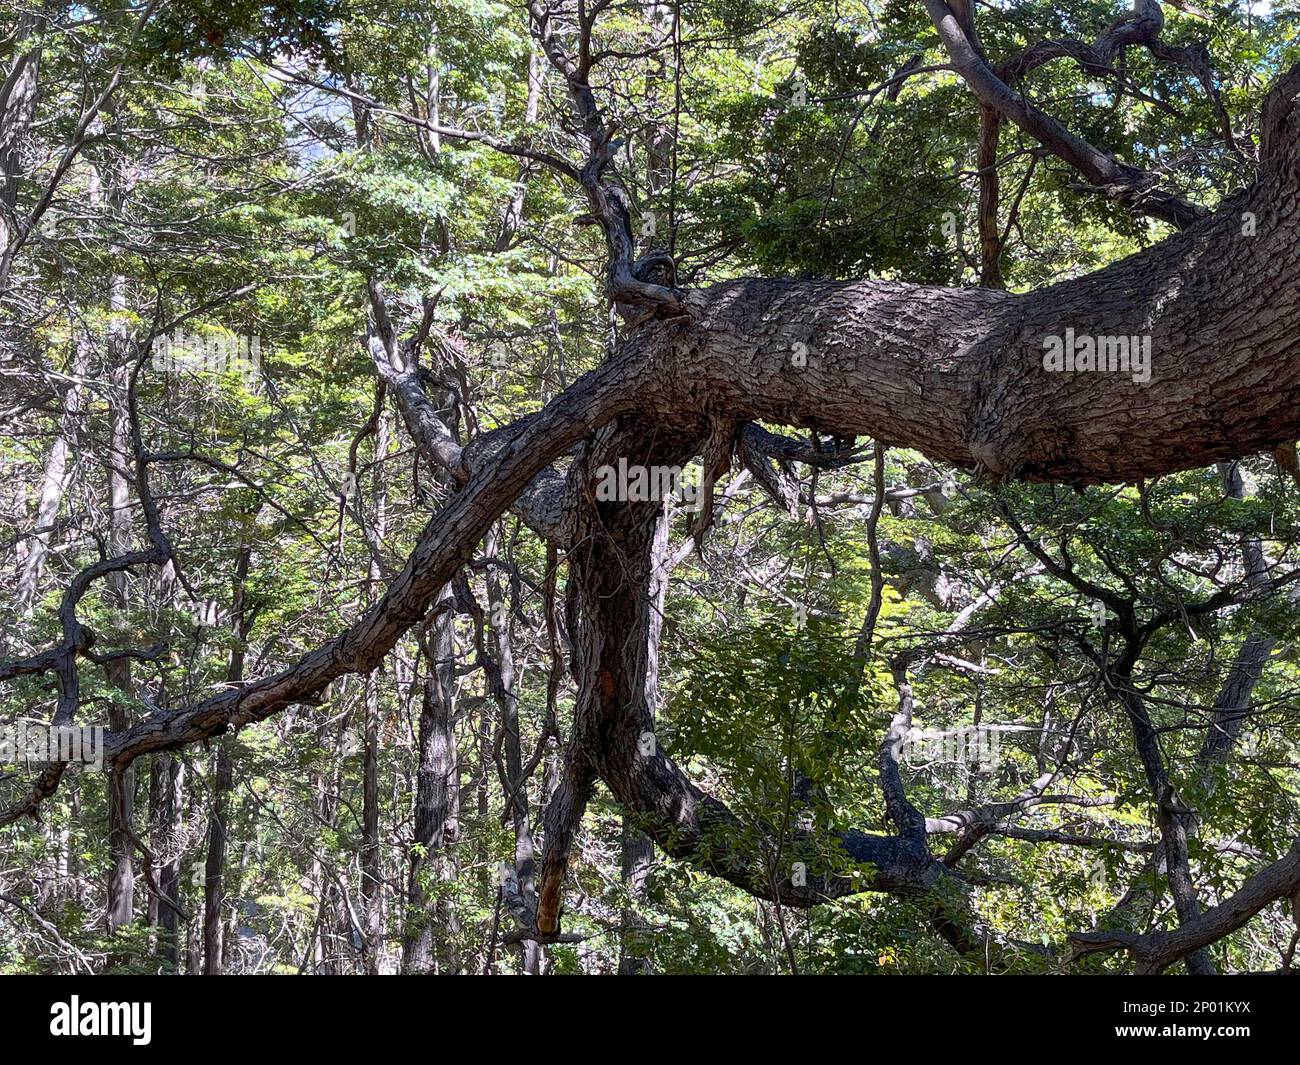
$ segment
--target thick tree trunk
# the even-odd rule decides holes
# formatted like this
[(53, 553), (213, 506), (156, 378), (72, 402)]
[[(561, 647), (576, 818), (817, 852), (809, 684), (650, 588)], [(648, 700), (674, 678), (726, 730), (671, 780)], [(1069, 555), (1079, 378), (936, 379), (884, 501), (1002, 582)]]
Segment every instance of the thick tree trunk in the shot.
[[(650, 594), (657, 529), (663, 512), (662, 502), (587, 502), (579, 504), (574, 548), (569, 552), (569, 588), (576, 624), (571, 624), (572, 670), (578, 690), (562, 782), (546, 811), (546, 838), (537, 921), (539, 930), (547, 935), (558, 930), (561, 888), (569, 853), (598, 772), (604, 777), (605, 753), (615, 746), (622, 752), (636, 752), (644, 736), (653, 738), (653, 700), (658, 680), (650, 657), (651, 615), (658, 608)], [(628, 430), (608, 429), (588, 448), (571, 479), (593, 474), (596, 467), (625, 458), (630, 465), (649, 465), (655, 457), (643, 424)]]
[[(461, 447), (435, 439), (461, 488), (433, 519), (383, 598), (356, 624), (282, 673), (111, 735), (105, 755), (115, 765), (160, 748), (196, 741), (225, 726), (260, 720), (349, 672), (367, 672), (417, 620), (500, 514), (545, 481), (548, 463), (619, 416), (637, 414), (665, 440), (677, 433), (701, 442), (715, 423), (762, 421), (813, 427), (842, 436), (867, 435), (1000, 478), (1013, 476), (1083, 483), (1132, 480), (1266, 450), (1300, 438), (1300, 362), (1295, 319), (1300, 276), (1300, 210), (1296, 207), (1300, 71), (1284, 78), (1264, 109), (1264, 172), (1257, 185), (1174, 237), (1097, 273), (1024, 295), (879, 283), (734, 281), (684, 295), (685, 315), (643, 323), (613, 357), (525, 421)], [(875, 871), (855, 886), (847, 879), (772, 886), (719, 840), (730, 814), (661, 757), (637, 763), (635, 737), (644, 724), (644, 700), (611, 722), (600, 715), (623, 701), (600, 693), (612, 683), (633, 692), (638, 668), (628, 662), (622, 680), (602, 671), (602, 637), (584, 652), (587, 718), (575, 725), (575, 743), (599, 722), (590, 755), (572, 758), (558, 804), (579, 813), (594, 769), (626, 807), (646, 815), (650, 833), (663, 848), (784, 904), (807, 905), (827, 896), (866, 888), (920, 896), (951, 877), (912, 838), (841, 833), (846, 852)], [(1044, 367), (1045, 344), (1069, 331), (1092, 337), (1136, 337), (1151, 348), (1150, 381), (1144, 385), (1126, 373), (1048, 372)], [(548, 845), (537, 924), (542, 932), (557, 917), (558, 901)]]
[[(630, 902), (621, 916), (619, 975), (637, 975), (648, 970), (650, 962), (643, 956), (647, 935), (638, 910), (649, 887), (650, 872), (654, 862), (654, 845), (652, 840), (637, 828), (634, 822), (625, 814), (623, 818), (621, 848), (621, 877)], [(656, 717), (657, 699), (657, 683), (651, 686), (650, 677), (657, 680), (659, 647), (668, 585), (668, 557), (669, 525), (666, 508), (661, 508), (656, 523), (649, 557), (650, 575), (646, 592), (650, 605), (646, 634), (647, 682), (647, 703), (652, 725)]]
[[(547, 832), (537, 922), (544, 936), (559, 930), (559, 895), (573, 829), (592, 788), (591, 774), (599, 774), (631, 820), (667, 853), (732, 882), (757, 897), (803, 908), (868, 889), (915, 898), (926, 906), (939, 930), (961, 951), (979, 947), (978, 922), (971, 916), (961, 885), (928, 853), (922, 817), (906, 818), (899, 836), (878, 836), (850, 830), (837, 833), (837, 841), (849, 858), (870, 868), (853, 878), (810, 867), (806, 879), (774, 876), (761, 853), (735, 843), (744, 836), (743, 827), (728, 807), (698, 789), (654, 742), (653, 698), (657, 687), (657, 606), (653, 594), (656, 534), (661, 512), (659, 503), (577, 503), (577, 537), (569, 556), (570, 586), (576, 598), (580, 623), (573, 627), (573, 671), (578, 688), (564, 784), (547, 811)], [(671, 463), (699, 447), (698, 437), (671, 438), (635, 419), (602, 434), (574, 466), (570, 476), (581, 486), (603, 464), (624, 456), (630, 465), (656, 460)], [(802, 834), (793, 833), (791, 846), (804, 842)]]

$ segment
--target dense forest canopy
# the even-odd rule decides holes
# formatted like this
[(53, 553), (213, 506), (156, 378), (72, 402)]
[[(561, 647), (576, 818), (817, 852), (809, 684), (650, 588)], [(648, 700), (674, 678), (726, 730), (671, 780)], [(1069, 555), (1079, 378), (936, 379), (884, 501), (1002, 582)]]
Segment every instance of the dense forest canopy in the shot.
[(18, 973), (1222, 973), (1291, 971), (1300, 941), (1300, 660), (1300, 6), (1287, 2), (828, 0), (167, 0), (86, 5), (0, 1), (0, 922), (0, 971)]

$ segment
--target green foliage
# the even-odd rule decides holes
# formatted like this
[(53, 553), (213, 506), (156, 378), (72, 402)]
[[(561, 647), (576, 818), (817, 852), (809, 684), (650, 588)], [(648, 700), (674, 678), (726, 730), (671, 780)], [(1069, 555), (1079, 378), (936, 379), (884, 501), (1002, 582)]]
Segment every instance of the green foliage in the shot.
[[(120, 327), (139, 339), (174, 318), (196, 336), (261, 339), (262, 372), (152, 373), (144, 350), (136, 384), (153, 492), (178, 553), (178, 575), (132, 574), (125, 603), (102, 581), (77, 606), (100, 651), (167, 644), (123, 689), (82, 659), (80, 724), (132, 721), (221, 692), (240, 653), (246, 677), (267, 677), (313, 651), (374, 604), (451, 488), (419, 458), (387, 399), (377, 405), (367, 282), (383, 284), (397, 331), (409, 337), (433, 300), (433, 336), (420, 355), (431, 395), (464, 440), (534, 412), (606, 355), (611, 320), (601, 294), (604, 248), (580, 188), (567, 177), (485, 144), (486, 137), (581, 164), (586, 149), (554, 74), (544, 74), (521, 7), (485, 0), (260, 2), (162, 4), (137, 39), (126, 13), (86, 19), (60, 9), (25, 48), (42, 47), (40, 110), (16, 204), (29, 212), (85, 108), (120, 61), (124, 82), (71, 162), (5, 296), (4, 361), (28, 368), (0, 444), (9, 489), (0, 518), (8, 574), (19, 568), (80, 343), (94, 349), (66, 497), (30, 618), (4, 607), (5, 658), (57, 644), (60, 601), (74, 575), (109, 552), (106, 483), (113, 420), (125, 390), (105, 336)], [(816, 873), (855, 873), (836, 831), (889, 832), (877, 771), (881, 740), (898, 705), (893, 660), (937, 643), (972, 601), (989, 596), (970, 640), (912, 659), (917, 728), (940, 734), (999, 727), (995, 762), (922, 758), (901, 768), (911, 802), (931, 817), (1017, 796), (1046, 776), (1080, 803), (1039, 805), (1012, 826), (1102, 840), (1099, 846), (1054, 846), (994, 833), (965, 858), (977, 914), (997, 936), (1059, 949), (1068, 933), (1103, 921), (1132, 884), (1150, 889), (1137, 927), (1171, 926), (1163, 879), (1146, 868), (1155, 829), (1150, 779), (1133, 752), (1132, 724), (1114, 696), (1123, 633), (1114, 616), (1098, 625), (1079, 579), (1129, 601), (1144, 641), (1123, 667), (1148, 706), (1175, 786), (1201, 820), (1190, 847), (1204, 896), (1222, 898), (1295, 837), (1298, 610), (1284, 586), (1190, 610), (1240, 578), (1242, 544), (1259, 543), (1279, 577), (1293, 569), (1300, 519), (1295, 485), (1268, 460), (1244, 461), (1245, 498), (1230, 499), (1216, 470), (1118, 488), (992, 487), (892, 448), (886, 483), (942, 490), (893, 500), (879, 521), (880, 559), (870, 557), (864, 506), (805, 502), (871, 490), (863, 465), (804, 477), (796, 519), (746, 487), (702, 553), (682, 557), (667, 598), (660, 672), (660, 732), (670, 756), (734, 813), (709, 839), (752, 855), (767, 887), (799, 860)], [(591, 87), (620, 123), (617, 163), (635, 203), (664, 220), (640, 250), (670, 246), (688, 287), (751, 274), (978, 283), (979, 111), (913, 0), (694, 1), (654, 15), (633, 7), (601, 13)], [(373, 676), (233, 733), (224, 921), (234, 971), (357, 968), (367, 713), (373, 716), (388, 925), (432, 932), (444, 970), (515, 966), (496, 868), (517, 852), (502, 775), (504, 732), (483, 665), (497, 653), (462, 611), (456, 623), (457, 823), (443, 844), (415, 843), (411, 811), (419, 778), (421, 689), (434, 669), (413, 636)], [(585, 938), (546, 948), (554, 973), (613, 970), (629, 950), (656, 972), (880, 974), (981, 970), (936, 938), (922, 907), (867, 893), (795, 913), (659, 853), (644, 893), (629, 892), (620, 865), (624, 811), (598, 793), (582, 827), (563, 926)], [(1036, 68), (1018, 88), (1077, 134), (1210, 206), (1254, 179), (1258, 105), (1271, 78), (1297, 57), (1298, 21), (1280, 3), (1268, 17), (1220, 4), (1209, 20), (1165, 6), (1167, 45), (1207, 44), (1228, 127), (1195, 71), (1133, 48), (1106, 73), (1061, 60)], [(23, 906), (0, 904), (0, 972), (158, 972), (166, 948), (137, 877), (137, 922), (104, 933), (103, 888), (110, 866), (107, 777), (73, 772), (38, 822), (0, 828), (0, 881)], [(1127, 212), (1007, 125), (997, 148), (1006, 286), (1016, 291), (1089, 272), (1165, 236), (1164, 227)], [(509, 518), (495, 530), (510, 599), (523, 753), (549, 729), (544, 546)], [(141, 838), (180, 866), (183, 908), (201, 916), (207, 823), (218, 789), (215, 744), (176, 752), (187, 782), (178, 835), (141, 815), (161, 806), (149, 759), (138, 762), (132, 797)], [(981, 42), (995, 66), (1043, 39), (1095, 39), (1118, 11), (1100, 0), (982, 7)], [(1208, 712), (1249, 639), (1270, 640), (1268, 667), (1252, 693), (1239, 755), (1223, 766), (1198, 763)], [(1214, 949), (1232, 970), (1275, 966), (1289, 929), (1279, 907)], [(195, 620), (195, 601), (229, 606), (240, 544), (251, 544), (248, 632)], [(0, 719), (49, 718), (57, 693), (46, 675), (5, 682)], [(559, 774), (554, 742), (524, 793), (532, 827)], [(877, 562), (885, 589), (868, 658), (853, 657)], [(0, 766), (6, 802), (31, 783), (31, 766)], [(571, 727), (574, 692), (562, 685), (555, 706), (561, 738)], [(475, 557), (466, 590), (486, 601), (485, 559)], [(1025, 971), (1050, 970), (1054, 960), (1025, 954)], [(359, 431), (379, 409), (385, 433)], [(23, 5), (0, 3), (6, 26)]]

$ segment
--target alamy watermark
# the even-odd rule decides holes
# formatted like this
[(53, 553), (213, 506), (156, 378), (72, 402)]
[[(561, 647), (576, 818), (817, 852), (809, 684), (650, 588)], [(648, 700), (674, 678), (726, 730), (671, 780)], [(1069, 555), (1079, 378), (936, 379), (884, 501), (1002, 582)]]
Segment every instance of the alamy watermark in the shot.
[(0, 725), (0, 764), (50, 764), (60, 762), (73, 762), (89, 765), (96, 769), (102, 768), (104, 753), (104, 730), (102, 726), (71, 727), (30, 721), (20, 721), (7, 725)]
[(617, 466), (603, 465), (596, 469), (595, 499), (599, 502), (642, 502), (676, 500), (685, 510), (698, 512), (703, 504), (703, 496), (698, 485), (692, 482), (680, 466), (646, 466), (628, 463), (626, 458), (619, 458)]
[(1148, 383), (1151, 377), (1152, 340), (1150, 335), (1118, 336), (1106, 336), (1077, 333), (1073, 327), (1067, 327), (1064, 336), (1050, 335), (1043, 340), (1043, 368), (1050, 372), (1118, 372), (1130, 374), (1135, 383)]
[(262, 364), (260, 337), (228, 334), (188, 334), (178, 327), (172, 336), (165, 335), (154, 338), (151, 349), (153, 369), (162, 372), (204, 371), (223, 373), (229, 368), (249, 377), (259, 372)]
[(151, 1043), (151, 1002), (84, 1002), (75, 994), (67, 1002), (59, 1001), (51, 1005), (49, 1031), (52, 1036), (86, 1037), (91, 1036), (130, 1037), (133, 1045), (142, 1046)]
[(909, 729), (899, 746), (899, 759), (911, 766), (945, 763), (959, 764), (965, 763), (986, 771), (1000, 765), (1000, 732), (995, 729), (978, 726), (969, 726), (950, 731), (929, 731), (915, 728)]

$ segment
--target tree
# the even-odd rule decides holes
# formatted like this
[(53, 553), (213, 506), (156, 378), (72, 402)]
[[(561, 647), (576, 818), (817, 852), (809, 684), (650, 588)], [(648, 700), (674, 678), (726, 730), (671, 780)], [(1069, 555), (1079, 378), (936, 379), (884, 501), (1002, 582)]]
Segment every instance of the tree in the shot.
[[(479, 788), (495, 776), (510, 839), (485, 965), (490, 971), (498, 942), (519, 947), (525, 972), (543, 971), (542, 947), (584, 939), (562, 930), (563, 894), (587, 813), (607, 795), (662, 852), (768, 903), (789, 969), (799, 960), (789, 912), (874, 892), (903, 900), (958, 954), (1009, 970), (1122, 949), (1143, 970), (1216, 971), (1211, 948), (1300, 887), (1300, 840), (1289, 810), (1231, 874), (1206, 836), (1226, 765), (1287, 631), (1295, 572), (1285, 472), (1299, 480), (1300, 374), (1291, 310), (1299, 291), (1300, 65), (1280, 74), (1261, 101), (1256, 138), (1239, 132), (1247, 94), (1225, 93), (1206, 45), (1145, 0), (1088, 40), (1051, 26), (1037, 5), (1002, 22), (938, 0), (889, 16), (892, 41), (789, 30), (807, 64), (737, 115), (732, 132), (773, 111), (768, 151), (795, 154), (807, 142), (826, 193), (815, 226), (805, 196), (718, 179), (719, 204), (696, 206), (678, 156), (694, 150), (697, 176), (712, 167), (688, 124), (710, 121), (683, 103), (683, 26), (703, 11), (568, 9), (529, 0), (527, 37), (469, 9), (420, 10), (419, 34), (389, 40), (365, 12), (316, 11), (259, 33), (241, 10), (218, 35), (207, 9), (138, 20), (123, 47), (160, 46), (167, 64), (195, 63), (234, 92), (260, 78), (262, 95), (223, 107), (265, 123), (235, 134), (201, 115), (205, 135), (230, 138), (212, 168), (233, 185), (219, 215), (240, 260), (176, 270), (173, 249), (225, 240), (220, 227), (142, 238), (120, 202), (106, 210), (129, 265), (110, 284), (107, 403), (112, 535), (101, 557), (70, 576), (55, 615), (61, 634), (0, 667), (0, 679), (57, 678), (56, 725), (83, 710), (80, 670), (99, 663), (138, 713), (111, 717), (103, 755), (120, 792), (133, 765), (221, 737), (208, 831), (206, 971), (217, 971), (231, 732), (337, 699), (340, 741), (352, 725), (348, 677), (364, 677), (358, 882), (327, 846), (311, 858), (318, 905), (309, 948), (321, 962), (353, 935), (371, 973), (384, 967), (385, 868), (406, 882), (401, 954), (408, 970), (459, 969), (462, 924), (450, 902), (460, 794), (456, 723), (480, 712)], [(336, 633), (243, 678), (250, 541), (235, 549), (234, 641), (221, 690), (134, 688), (129, 663), (157, 659), (130, 640), (106, 656), (82, 616), (96, 581), (113, 581), (113, 613), (128, 613), (127, 575), (188, 571), (153, 483), (171, 463), (198, 465), (271, 501), (297, 551), (316, 553), (308, 511), (338, 511), (328, 569), (361, 566), (365, 591), (336, 599)], [(660, 739), (665, 635), (674, 569), (705, 553), (743, 477), (782, 512), (808, 515), (817, 539), (788, 553), (838, 573), (822, 511), (864, 506), (864, 540), (853, 548), (867, 600), (849, 654), (782, 651), (771, 618), (735, 626), (782, 685), (762, 702), (747, 659), (733, 663), (741, 719), (782, 723), (770, 745)], [(800, 232), (886, 198), (840, 176), (854, 147), (888, 135), (861, 127), (873, 102), (924, 112), (928, 97), (902, 98), (917, 83), (953, 102), (973, 133), (976, 253), (943, 284), (896, 280), (909, 265), (931, 271), (938, 257), (891, 239), (868, 280), (742, 275), (699, 283), (682, 231), (726, 233), (727, 215), (766, 197), (747, 262), (854, 267), (835, 240)], [(140, 414), (158, 339), (217, 310), (279, 324), (295, 374), (330, 337), (374, 377), (352, 394), (322, 371), (295, 401), (270, 388), (257, 424), (224, 459), (171, 443)], [(1083, 848), (1132, 845), (1146, 860), (1115, 921), (1148, 907), (1135, 928), (1075, 928), (1057, 953), (990, 918), (969, 865), (982, 841), (999, 839)], [(1232, 181), (1198, 201), (1168, 178), (1101, 148), (1106, 123), (1083, 113), (1084, 137), (1028, 95), (1040, 75), (1103, 88), (1112, 103), (1162, 101), (1167, 78), (1190, 78)], [(967, 807), (941, 816), (904, 755), (924, 715), (916, 691), (938, 670), (974, 688), (972, 729), (983, 735), (986, 700), (1040, 735), (1033, 780), (966, 790)], [(408, 771), (384, 763), (383, 663), (401, 674), (413, 634), (427, 675), (395, 701), (419, 690), (411, 845), (385, 855), (383, 781)], [(1090, 236), (1110, 228), (1129, 255), (1047, 285), (1015, 262), (1015, 228), (1067, 210)], [(65, 489), (67, 442), (85, 399), (72, 388), (61, 398), (19, 600), (29, 609)], [(610, 470), (679, 472), (698, 461), (700, 479), (684, 548), (674, 550), (664, 492), (594, 491)], [(1212, 695), (1204, 724), (1188, 702), (1175, 726), (1169, 662), (1238, 626), (1229, 676), (1195, 675)], [(157, 131), (142, 199), (163, 220), (194, 196), (168, 174), (186, 144), (168, 105), (135, 122)], [(1154, 839), (1106, 839), (1071, 824), (1017, 828), (1034, 810), (1132, 804), (1150, 811)], [(512, 401), (479, 385), (511, 341), (546, 353), (534, 410), (510, 420)], [(345, 455), (344, 476), (320, 497), (274, 468), (284, 418), (292, 438)], [(351, 136), (324, 135), (332, 159), (300, 178), (276, 110), (295, 121), (333, 107)], [(598, 241), (514, 247), (532, 212), (563, 213), (576, 196)], [(317, 767), (315, 820), (344, 854), (345, 761)], [(415, 498), (394, 507), (386, 415), (390, 399), (414, 455)], [(0, 816), (9, 825), (55, 800), (67, 762), (54, 762)], [(754, 779), (728, 803), (692, 779), (690, 763), (729, 761)], [(873, 746), (871, 801), (842, 787), (847, 736)], [(502, 69), (512, 92), (448, 115), (445, 86), (481, 93), (474, 75)], [(279, 231), (314, 251), (275, 249), (240, 211), (262, 195)], [(859, 437), (872, 440), (871, 494), (818, 492), (864, 459)], [(1031, 696), (1029, 680), (997, 681), (988, 657), (1022, 668), (1040, 654), (1054, 682)], [(370, 416), (345, 444), (312, 394), (344, 411), (369, 393)], [(562, 322), (582, 322), (592, 368), (569, 383)], [(593, 309), (559, 266), (590, 262), (604, 301)], [(645, 67), (657, 83), (641, 116), (623, 89), (628, 69)], [(1061, 751), (1046, 744), (1056, 697), (1078, 715)], [(699, 664), (694, 684), (671, 683), (687, 722), (711, 667)], [(913, 527), (923, 498), (956, 565)], [(116, 828), (118, 880), (132, 883), (129, 817)], [(909, 617), (921, 639), (880, 630), (916, 587)], [(19, 256), (21, 235), (5, 264), (59, 277), (58, 260)], [(88, 296), (51, 289), (52, 313), (72, 321)], [(1101, 623), (1080, 629), (1062, 599), (1099, 604)], [(147, 60), (134, 55), (117, 69), (141, 75), (131, 98), (151, 96)], [(918, 159), (917, 186), (952, 195), (930, 161)], [(762, 4), (717, 17), (735, 41)], [(6, 232), (29, 235), (48, 198), (28, 189), (33, 213)], [(361, 441), (374, 436), (368, 496), (359, 491)], [(20, 323), (7, 343), (29, 356), (40, 331)], [(130, 286), (155, 296), (126, 332)], [(460, 329), (478, 332), (488, 367), (473, 365)], [(418, 517), (423, 525), (401, 560), (392, 538)], [(31, 102), (14, 109), (14, 138), (31, 138)], [(340, 246), (331, 192), (352, 196)], [(1196, 784), (1184, 774), (1186, 732), (1197, 735)], [(889, 486), (908, 464), (924, 466), (922, 485)], [(460, 672), (482, 674), (482, 695), (454, 690)], [(953, 210), (926, 240), (960, 239)], [(74, 158), (103, 101), (68, 136)], [(561, 714), (562, 648), (569, 660), (571, 707)], [(842, 618), (832, 582), (806, 582)], [(534, 652), (552, 661), (543, 684), (524, 665)], [(456, 615), (474, 662), (457, 668)], [(1121, 735), (1132, 756), (1112, 764), (1103, 752)], [(523, 614), (530, 570), (542, 618)], [(262, 403), (254, 389), (234, 393), (233, 410)], [(1087, 743), (1077, 730), (1092, 715), (1106, 721)], [(535, 872), (535, 796), (545, 839)], [(1021, 182), (1003, 215), (1002, 176)], [(33, 77), (23, 58), (10, 67), (15, 85)], [(1138, 153), (1146, 134), (1115, 123)], [(77, 171), (48, 167), (47, 190)], [(1285, 679), (1269, 710), (1293, 705)], [(276, 300), (278, 278), (302, 298)], [(279, 574), (286, 601), (303, 591)], [(608, 336), (590, 328), (608, 310)]]

